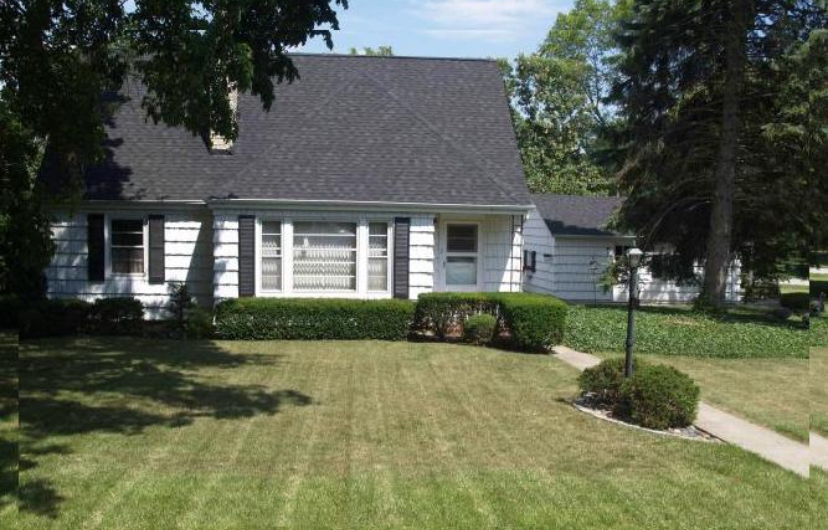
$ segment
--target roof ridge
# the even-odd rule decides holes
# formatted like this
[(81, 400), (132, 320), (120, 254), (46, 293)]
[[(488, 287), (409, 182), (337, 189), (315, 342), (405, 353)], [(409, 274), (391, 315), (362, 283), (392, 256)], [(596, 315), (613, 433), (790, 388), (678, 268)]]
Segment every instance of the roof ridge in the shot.
[(374, 60), (395, 60), (399, 59), (410, 60), (437, 61), (454, 61), (473, 62), (498, 63), (496, 58), (471, 57), (432, 56), (402, 55), (372, 55), (339, 53), (307, 52), (291, 52), (286, 54), (289, 57), (314, 57), (337, 58), (371, 59)]
[[(481, 166), (474, 157), (470, 156), (465, 149), (458, 148), (453, 141), (448, 138), (422, 114), (412, 108), (390, 89), (377, 79), (365, 72), (360, 72), (357, 73), (363, 76), (386, 92), (393, 100), (397, 102), (417, 118), (431, 131), (450, 147), (472, 163), (472, 165), (481, 170), (484, 176), (488, 178), (508, 197), (517, 202), (521, 201), (502, 183), (498, 179), (493, 176), (487, 168)], [(472, 149), (467, 149), (480, 158), (488, 160), (484, 156)]]

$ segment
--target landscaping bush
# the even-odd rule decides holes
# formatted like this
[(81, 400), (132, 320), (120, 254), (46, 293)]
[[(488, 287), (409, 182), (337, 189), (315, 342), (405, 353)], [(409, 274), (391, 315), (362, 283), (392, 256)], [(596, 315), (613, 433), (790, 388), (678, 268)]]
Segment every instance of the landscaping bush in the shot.
[(184, 330), (187, 338), (197, 340), (209, 338), (213, 335), (213, 317), (211, 312), (199, 307), (193, 307), (188, 314), (184, 326)]
[(421, 330), (431, 330), (442, 340), (454, 328), (458, 329), (470, 316), (478, 314), (490, 314), (496, 318), (499, 316), (498, 303), (489, 296), (493, 293), (467, 293), (450, 292), (446, 293), (425, 293), (420, 295), (417, 301), (414, 328)]
[(619, 399), (613, 409), (614, 414), (628, 419), (632, 422), (647, 428), (663, 430), (670, 428), (686, 427), (694, 421), (698, 407), (700, 390), (690, 377), (672, 367), (661, 365), (639, 365), (632, 376), (621, 384)]
[(229, 300), (219, 304), (216, 310), (216, 336), (226, 339), (255, 340), (356, 340), (360, 339), (403, 340), (407, 338), (414, 315), (414, 303), (404, 300), (379, 300), (371, 301), (340, 299), (291, 299), (245, 298)]
[(806, 311), (810, 310), (811, 298), (808, 292), (793, 292), (780, 295), (780, 302), (782, 306), (793, 311), (801, 312), (802, 311)]
[(132, 334), (139, 333), (143, 324), (144, 308), (140, 301), (132, 297), (125, 297), (121, 298), (107, 298), (97, 299), (92, 306), (90, 314), (90, 330), (95, 333), (106, 334)]
[(19, 319), (19, 315), (22, 308), (19, 298), (14, 295), (0, 295), (0, 329), (18, 329), (20, 325)]
[(543, 352), (562, 341), (566, 322), (568, 308), (564, 302), (551, 296), (527, 293), (497, 293), (492, 296), (499, 302), (503, 321), (510, 334), (512, 346), (522, 351)]
[(624, 381), (625, 358), (614, 358), (605, 360), (596, 366), (587, 369), (581, 373), (578, 379), (578, 384), (582, 395), (590, 397), (596, 405), (612, 407), (620, 401), (621, 387)]
[(92, 305), (85, 301), (70, 299), (49, 299), (42, 300), (19, 306), (19, 312), (18, 321), (21, 338), (34, 338), (54, 336), (73, 335), (86, 330), (91, 312)]
[(497, 320), (494, 316), (487, 314), (471, 315), (465, 322), (463, 330), (464, 339), (468, 342), (479, 345), (483, 344), (487, 344), (492, 341), (498, 328), (498, 324)]
[(545, 351), (562, 340), (567, 311), (567, 305), (559, 299), (550, 296), (530, 293), (427, 293), (419, 296), (415, 324), (416, 329), (433, 331), (439, 338), (443, 338), (453, 327), (462, 325), (470, 316), (477, 314), (489, 314), (498, 319), (499, 326), (506, 329), (509, 334), (510, 345), (523, 351)]

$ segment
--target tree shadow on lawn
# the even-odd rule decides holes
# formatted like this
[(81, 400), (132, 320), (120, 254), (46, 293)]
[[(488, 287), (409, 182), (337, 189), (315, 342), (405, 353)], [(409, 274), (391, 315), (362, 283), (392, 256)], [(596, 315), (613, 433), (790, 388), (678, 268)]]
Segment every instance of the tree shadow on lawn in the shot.
[[(22, 470), (38, 466), (38, 459), (46, 454), (65, 453), (70, 449), (50, 442), (52, 436), (68, 436), (99, 432), (136, 435), (151, 427), (181, 428), (199, 418), (230, 419), (277, 414), (283, 406), (306, 406), (314, 403), (311, 397), (292, 389), (273, 390), (261, 384), (222, 384), (220, 377), (200, 377), (199, 370), (229, 370), (241, 368), (271, 367), (279, 362), (279, 356), (271, 354), (232, 354), (210, 342), (151, 341), (131, 338), (105, 339), (82, 338), (73, 340), (49, 341), (22, 346), (20, 360), (20, 424), (23, 440), (20, 452)], [(20, 510), (56, 518), (62, 497), (51, 482), (41, 478), (20, 483)], [(157, 405), (173, 408), (175, 412), (166, 414), (156, 411)]]
[(17, 375), (18, 357), (18, 344), (16, 332), (0, 330), (0, 511), (17, 501), (18, 487), (19, 452), (18, 401), (18, 379)]

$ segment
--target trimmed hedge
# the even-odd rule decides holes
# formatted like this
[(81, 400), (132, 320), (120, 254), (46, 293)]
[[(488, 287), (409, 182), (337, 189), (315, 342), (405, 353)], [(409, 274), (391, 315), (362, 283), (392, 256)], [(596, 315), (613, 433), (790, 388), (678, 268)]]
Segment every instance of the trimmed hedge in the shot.
[(479, 345), (487, 344), (493, 340), (498, 329), (498, 324), (497, 320), (494, 316), (487, 314), (471, 315), (464, 324), (463, 329), (464, 341)]
[(664, 429), (690, 426), (695, 419), (699, 400), (700, 390), (690, 377), (672, 367), (664, 365), (646, 365), (637, 369), (632, 377), (624, 381), (621, 388), (621, 398), (613, 411), (619, 416), (629, 418), (632, 422), (647, 428), (664, 430)]
[(130, 297), (99, 299), (92, 303), (74, 299), (47, 299), (20, 304), (18, 323), (21, 338), (33, 338), (72, 335), (83, 333), (112, 334), (137, 334), (142, 331), (144, 311), (142, 303), (137, 299)]
[(216, 307), (215, 333), (218, 338), (237, 340), (358, 340), (365, 339), (388, 340), (403, 340), (407, 338), (414, 315), (414, 302), (403, 300), (294, 299), (259, 298), (244, 298), (225, 301)]
[(664, 365), (657, 365), (636, 361), (633, 376), (628, 379), (624, 377), (624, 358), (612, 358), (604, 361), (598, 365), (584, 371), (579, 377), (578, 382), (582, 396), (589, 396), (598, 405), (610, 408), (615, 416), (647, 428), (663, 430), (670, 428), (686, 427), (694, 421), (699, 401), (700, 390), (690, 377), (674, 368)]
[(567, 306), (564, 302), (551, 296), (529, 293), (448, 293), (427, 293), (419, 296), (415, 324), (415, 329), (432, 331), (441, 339), (455, 327), (461, 326), (472, 314), (489, 314), (498, 319), (499, 326), (508, 331), (511, 346), (524, 351), (543, 352), (562, 341), (566, 320)]

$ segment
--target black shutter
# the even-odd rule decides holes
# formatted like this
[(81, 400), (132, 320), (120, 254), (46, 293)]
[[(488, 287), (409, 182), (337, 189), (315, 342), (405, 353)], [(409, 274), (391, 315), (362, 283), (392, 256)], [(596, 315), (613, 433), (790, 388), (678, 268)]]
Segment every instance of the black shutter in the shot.
[(239, 224), (238, 233), (239, 240), (238, 247), (239, 271), (239, 284), (238, 288), (240, 297), (250, 297), (255, 295), (255, 216), (239, 216), (238, 223)]
[(164, 283), (165, 279), (165, 218), (161, 215), (149, 215), (149, 283), (154, 284)]
[(102, 282), (105, 278), (105, 254), (104, 231), (104, 218), (103, 214), (89, 214), (87, 217), (88, 275), (89, 282)]
[(537, 252), (532, 250), (531, 255), (531, 266), (530, 266), (532, 273), (536, 272), (536, 264)]
[(393, 294), (395, 298), (409, 299), (409, 252), (410, 230), (410, 218), (395, 218), (394, 245), (394, 290)]

